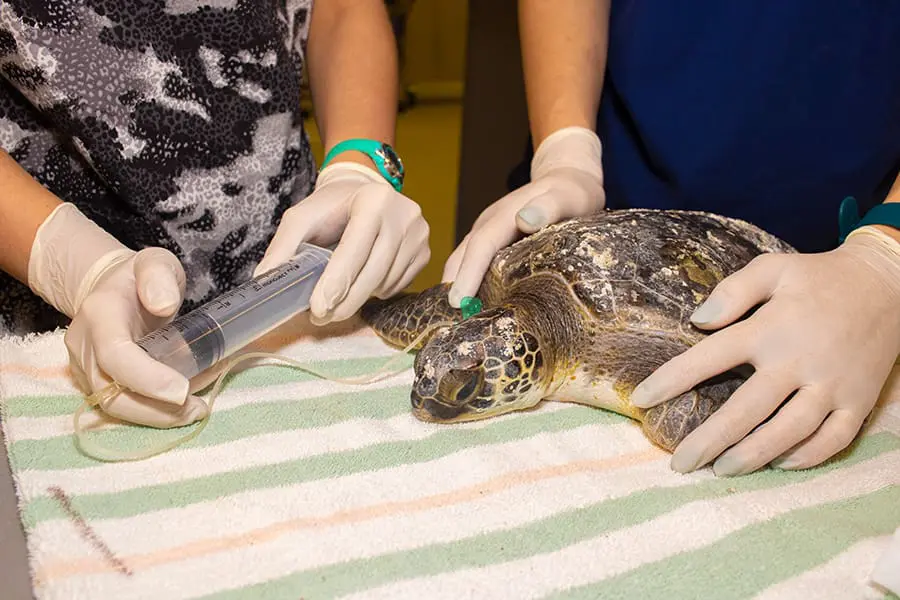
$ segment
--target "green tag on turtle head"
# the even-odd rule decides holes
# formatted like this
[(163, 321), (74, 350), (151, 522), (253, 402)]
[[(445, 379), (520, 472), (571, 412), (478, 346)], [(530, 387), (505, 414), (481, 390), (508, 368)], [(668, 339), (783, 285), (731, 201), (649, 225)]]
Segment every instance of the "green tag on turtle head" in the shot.
[(482, 301), (475, 297), (468, 297), (468, 296), (461, 299), (460, 303), (460, 307), (464, 319), (466, 319), (482, 311)]

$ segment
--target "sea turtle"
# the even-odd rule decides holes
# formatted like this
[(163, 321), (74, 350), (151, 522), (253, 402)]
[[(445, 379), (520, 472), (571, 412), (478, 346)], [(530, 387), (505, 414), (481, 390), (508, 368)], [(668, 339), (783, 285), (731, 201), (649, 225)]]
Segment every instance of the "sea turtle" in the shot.
[(689, 317), (722, 278), (738, 270), (760, 254), (796, 252), (789, 244), (744, 221), (698, 211), (643, 209), (608, 210), (548, 226), (497, 253), (478, 293), (484, 310), (466, 319), (448, 304), (446, 282), (419, 293), (404, 293), (388, 299), (372, 299), (362, 308), (362, 317), (385, 342), (404, 348), (430, 327), (434, 330), (417, 348), (411, 397), (414, 415), (430, 422), (472, 421), (532, 407), (544, 400), (573, 402), (609, 410), (641, 421), (645, 435), (660, 447), (672, 452), (681, 440), (718, 408), (750, 374), (739, 368), (705, 382), (677, 398), (650, 409), (638, 409), (628, 402), (632, 389), (658, 367), (709, 334), (692, 325)]

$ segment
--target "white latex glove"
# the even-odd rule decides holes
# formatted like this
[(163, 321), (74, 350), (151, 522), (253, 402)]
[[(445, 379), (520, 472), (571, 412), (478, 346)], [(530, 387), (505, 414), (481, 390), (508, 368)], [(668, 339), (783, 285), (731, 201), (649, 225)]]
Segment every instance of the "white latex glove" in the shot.
[(546, 138), (538, 147), (531, 162), (531, 182), (505, 196), (485, 209), (474, 223), (472, 229), (446, 261), (442, 281), (453, 282), (449, 292), (449, 303), (458, 308), (462, 297), (476, 295), (490, 263), (498, 251), (517, 240), (523, 234), (531, 234), (551, 224), (573, 217), (594, 213), (605, 207), (605, 195), (603, 187), (602, 150), (600, 140), (594, 131), (580, 127), (570, 127), (558, 130)]
[(166, 428), (186, 425), (207, 416), (207, 405), (188, 391), (203, 388), (209, 381), (209, 374), (203, 374), (190, 382), (179, 373), (149, 357), (133, 340), (170, 321), (182, 303), (185, 277), (181, 264), (173, 254), (163, 248), (150, 248), (137, 253), (127, 248), (83, 215), (74, 205), (65, 203), (54, 210), (37, 231), (29, 262), (29, 285), (34, 292), (73, 320), (64, 336), (72, 373), (80, 387), (89, 394), (106, 386), (114, 379), (132, 391), (122, 393), (100, 408), (116, 419), (148, 426)]
[[(802, 469), (818, 465), (851, 444), (875, 404), (900, 351), (900, 243), (871, 225), (855, 230), (837, 250), (814, 254), (763, 255), (721, 282), (691, 318), (701, 329), (721, 329), (659, 368), (635, 389), (631, 399), (636, 406), (649, 407), (682, 394), (701, 382), (740, 364), (751, 364), (756, 371), (715, 414), (683, 440), (670, 460), (673, 470), (687, 473), (714, 461), (713, 470), (719, 476), (746, 474), (769, 464), (780, 469)], [(759, 309), (746, 320), (735, 322), (758, 303)]]
[(315, 326), (350, 318), (372, 296), (387, 298), (406, 288), (430, 259), (429, 229), (418, 204), (398, 192), (375, 170), (356, 163), (338, 162), (328, 166), (320, 172), (313, 193), (286, 211), (264, 257), (253, 274), (257, 275), (276, 267), (293, 257), (300, 243), (305, 242), (327, 247), (339, 241), (310, 299), (310, 320)]

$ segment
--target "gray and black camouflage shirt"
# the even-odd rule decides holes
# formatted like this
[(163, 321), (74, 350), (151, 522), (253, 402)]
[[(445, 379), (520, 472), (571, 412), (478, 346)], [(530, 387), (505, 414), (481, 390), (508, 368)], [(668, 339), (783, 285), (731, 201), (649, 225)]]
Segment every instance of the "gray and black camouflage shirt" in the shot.
[[(36, 179), (63, 200), (76, 204), (85, 214), (133, 250), (159, 245), (174, 252), (184, 265), (188, 281), (184, 312), (247, 279), (264, 252), (284, 211), (311, 191), (316, 171), (301, 116), (301, 79), (311, 0), (1, 0), (0, 5), (0, 146)], [(6, 274), (0, 272), (0, 334), (43, 331), (67, 324), (67, 319)]]

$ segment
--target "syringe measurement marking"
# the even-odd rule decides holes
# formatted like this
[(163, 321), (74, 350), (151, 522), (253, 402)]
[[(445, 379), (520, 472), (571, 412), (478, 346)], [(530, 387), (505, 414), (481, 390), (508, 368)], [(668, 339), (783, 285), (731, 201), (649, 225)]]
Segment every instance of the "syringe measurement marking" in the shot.
[[(305, 281), (314, 274), (310, 272), (301, 279), (296, 280), (281, 290), (271, 295), (259, 300), (254, 304), (247, 307), (242, 311), (234, 315), (229, 319), (223, 323), (219, 323), (210, 313), (204, 313), (206, 317), (213, 321), (219, 330), (230, 323), (234, 320), (244, 315), (249, 311), (258, 307), (263, 303), (268, 301), (289, 290), (296, 285)], [(211, 329), (190, 341), (185, 338), (185, 343), (189, 347), (193, 344), (214, 333), (217, 329)], [(176, 349), (157, 359), (162, 360), (171, 356), (178, 350)], [(178, 329), (181, 323), (174, 323), (175, 328)], [(153, 337), (159, 331), (148, 337), (152, 341)], [(233, 292), (225, 296), (234, 296)], [(169, 338), (164, 338), (168, 341)]]

